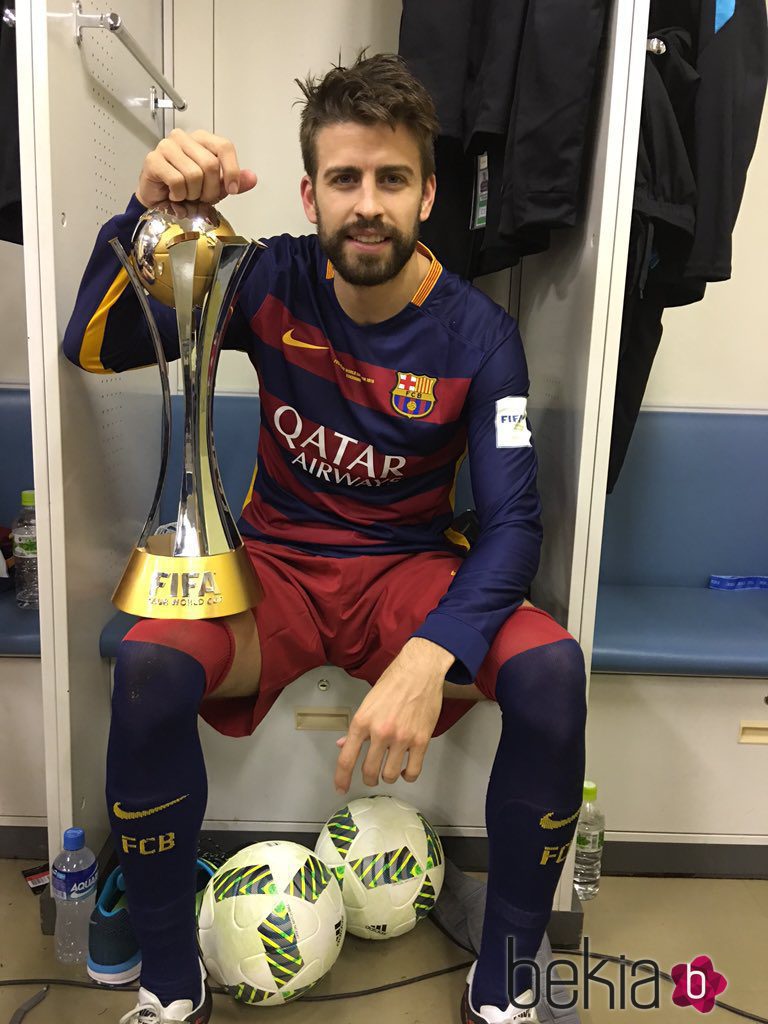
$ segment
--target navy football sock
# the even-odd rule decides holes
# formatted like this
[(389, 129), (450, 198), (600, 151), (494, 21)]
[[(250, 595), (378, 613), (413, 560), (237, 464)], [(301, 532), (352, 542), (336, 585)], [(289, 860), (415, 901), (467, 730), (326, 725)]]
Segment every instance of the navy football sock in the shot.
[(509, 993), (517, 996), (532, 986), (532, 968), (520, 965), (507, 983), (507, 936), (514, 937), (514, 960), (535, 959), (550, 917), (553, 898), (576, 826), (581, 803), (585, 764), (584, 735), (586, 712), (584, 659), (577, 641), (569, 638), (518, 654), (501, 665), (496, 684), (496, 698), (502, 711), (502, 733), (491, 773), (486, 800), (486, 820), (489, 842), (489, 871), (481, 950), (472, 984), (472, 1004), (479, 1012), (481, 1005), (493, 1005), (505, 1011), (510, 1003)]
[(207, 778), (197, 727), (197, 713), (202, 698), (228, 671), (233, 651), (231, 631), (221, 623), (211, 621), (165, 622), (141, 621), (122, 642), (116, 663), (107, 764), (106, 794), (116, 851), (124, 874), (131, 921), (142, 951), (141, 985), (155, 994), (164, 1005), (178, 999), (191, 999), (194, 1007), (200, 999), (200, 974), (196, 942), (195, 903), (197, 843), (207, 799)]

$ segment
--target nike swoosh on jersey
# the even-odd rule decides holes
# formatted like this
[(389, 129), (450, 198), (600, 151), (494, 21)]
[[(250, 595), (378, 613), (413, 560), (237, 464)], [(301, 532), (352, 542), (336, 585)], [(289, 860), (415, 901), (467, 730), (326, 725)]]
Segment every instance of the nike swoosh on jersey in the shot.
[(116, 802), (113, 806), (113, 811), (116, 817), (126, 820), (139, 819), (153, 814), (168, 808), (182, 801), (187, 798), (189, 794), (184, 795), (169, 802), (146, 810), (138, 811), (125, 811), (120, 806), (120, 802)]
[(308, 349), (321, 350), (327, 350), (329, 346), (317, 345), (309, 343), (296, 339), (292, 335), (292, 329), (285, 332), (282, 336), (283, 343), (290, 346)]
[(574, 821), (578, 816), (582, 808), (579, 808), (576, 812), (566, 819), (558, 820), (553, 819), (553, 812), (549, 812), (540, 819), (540, 826), (545, 829), (554, 829), (562, 827)]

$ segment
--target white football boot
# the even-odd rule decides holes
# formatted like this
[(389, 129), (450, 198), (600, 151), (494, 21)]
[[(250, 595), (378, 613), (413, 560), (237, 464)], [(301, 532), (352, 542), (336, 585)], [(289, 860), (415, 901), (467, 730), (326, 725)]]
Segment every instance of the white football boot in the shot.
[[(517, 1008), (510, 1003), (505, 1011), (493, 1005), (483, 1005), (478, 1009), (474, 1009), (471, 998), (471, 988), (477, 962), (475, 961), (469, 971), (461, 1008), (461, 1024), (540, 1024), (536, 1009), (532, 1006)], [(517, 996), (517, 1003), (533, 1003), (533, 989), (528, 989)]]
[(139, 987), (138, 1002), (135, 1008), (120, 1018), (119, 1024), (208, 1024), (212, 1011), (212, 996), (206, 980), (206, 969), (200, 959), (201, 979), (201, 988), (200, 999), (195, 1007), (189, 999), (177, 1000), (164, 1007), (156, 996), (144, 987)]

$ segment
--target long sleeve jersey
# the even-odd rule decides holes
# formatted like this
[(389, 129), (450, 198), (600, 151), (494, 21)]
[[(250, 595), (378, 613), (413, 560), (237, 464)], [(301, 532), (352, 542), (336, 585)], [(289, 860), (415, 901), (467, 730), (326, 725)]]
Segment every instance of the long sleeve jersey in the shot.
[[(314, 235), (295, 237), (285, 234), (270, 239), (244, 280), (223, 345), (246, 352), (259, 380), (260, 422), (253, 483), (238, 523), (241, 535), (333, 557), (456, 549), (463, 538), (452, 530), (457, 472), (467, 455), (479, 527), (478, 538), (464, 558), (447, 592), (414, 635), (436, 642), (456, 657), (446, 678), (459, 684), (472, 682), (501, 624), (522, 602), (538, 567), (542, 534), (536, 479), (537, 461), (525, 409), (529, 383), (524, 352), (516, 321), (471, 284), (444, 269), (426, 248), (431, 267), (417, 292), (401, 311), (383, 322), (360, 326), (343, 311), (334, 291), (334, 270)], [(83, 278), (63, 343), (65, 355), (75, 364), (91, 372), (117, 372), (155, 362), (151, 340), (133, 288), (108, 243), (116, 236), (126, 250), (143, 207), (134, 196), (125, 211), (102, 226)], [(168, 359), (179, 358), (175, 313), (149, 298)]]

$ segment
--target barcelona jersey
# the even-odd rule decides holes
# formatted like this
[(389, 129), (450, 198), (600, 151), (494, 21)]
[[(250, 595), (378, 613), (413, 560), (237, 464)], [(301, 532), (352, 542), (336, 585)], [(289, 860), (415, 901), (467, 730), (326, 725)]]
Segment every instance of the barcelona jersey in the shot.
[[(521, 604), (538, 567), (542, 533), (536, 479), (536, 456), (525, 408), (529, 384), (523, 347), (516, 321), (474, 286), (444, 268), (427, 248), (420, 249), (430, 260), (429, 271), (406, 307), (382, 322), (361, 325), (348, 316), (336, 298), (333, 268), (314, 235), (295, 237), (286, 234), (267, 239), (243, 283), (224, 344), (247, 354), (258, 376), (261, 418), (258, 439), (242, 439), (255, 447), (253, 482), (238, 524), (242, 535), (334, 558), (458, 548), (467, 541), (452, 529), (457, 475), (466, 457), (480, 530), (446, 594), (416, 633), (448, 649), (457, 659), (446, 677), (451, 681), (471, 683), (501, 623)], [(102, 227), (82, 281), (62, 347), (73, 363), (93, 373), (117, 372), (155, 362), (151, 339), (131, 284), (108, 243), (116, 236), (126, 250), (143, 207), (134, 196), (125, 211)], [(175, 313), (149, 298), (168, 359), (179, 358)]]

